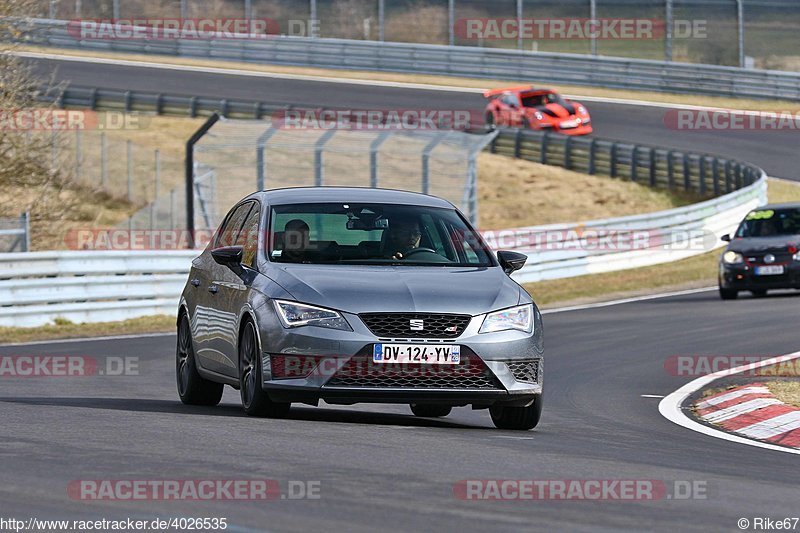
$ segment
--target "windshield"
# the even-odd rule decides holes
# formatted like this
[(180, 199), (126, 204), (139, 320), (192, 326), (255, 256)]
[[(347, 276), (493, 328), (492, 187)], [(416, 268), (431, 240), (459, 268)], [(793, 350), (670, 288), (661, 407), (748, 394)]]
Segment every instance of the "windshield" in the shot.
[(382, 204), (316, 203), (278, 206), (273, 207), (271, 215), (271, 239), (267, 239), (269, 259), (276, 262), (318, 264), (397, 264), (423, 266), (491, 266), (495, 264), (489, 251), (479, 236), (454, 209)]
[(769, 209), (756, 210), (749, 213), (737, 230), (736, 237), (744, 238), (747, 237), (760, 237), (783, 236), (800, 235), (800, 209), (796, 208), (790, 209), (779, 209), (775, 210)]
[(552, 103), (564, 104), (564, 100), (556, 93), (541, 93), (537, 94), (522, 94), (522, 105), (525, 107), (540, 107)]

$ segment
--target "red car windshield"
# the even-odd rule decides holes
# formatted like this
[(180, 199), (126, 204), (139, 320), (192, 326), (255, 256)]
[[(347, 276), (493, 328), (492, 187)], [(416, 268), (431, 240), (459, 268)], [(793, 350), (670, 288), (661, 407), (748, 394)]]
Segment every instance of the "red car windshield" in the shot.
[(563, 104), (563, 99), (558, 94), (550, 92), (551, 93), (525, 93), (521, 94), (522, 103), (523, 107), (541, 107), (551, 103), (556, 103)]

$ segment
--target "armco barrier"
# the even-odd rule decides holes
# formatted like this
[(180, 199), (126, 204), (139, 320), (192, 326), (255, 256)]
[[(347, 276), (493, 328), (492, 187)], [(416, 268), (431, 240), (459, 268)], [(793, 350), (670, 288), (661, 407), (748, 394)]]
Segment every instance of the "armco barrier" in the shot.
[[(199, 254), (197, 250), (181, 251), (83, 251), (0, 254), (0, 326), (35, 326), (47, 323), (58, 317), (75, 322), (94, 322), (120, 320), (154, 314), (174, 314), (193, 257)], [(519, 250), (529, 255), (528, 264), (513, 276), (521, 283), (569, 277), (649, 265), (680, 259), (707, 251), (706, 249), (655, 246), (651, 248), (616, 251), (612, 250), (574, 249), (532, 250), (507, 239), (515, 239), (532, 234), (552, 233), (563, 234), (577, 225), (559, 224), (485, 233), (486, 237), (500, 248)], [(766, 200), (766, 176), (762, 175), (755, 183), (735, 192), (702, 203), (652, 214), (586, 222), (580, 225), (580, 230), (651, 231), (668, 235), (690, 232), (712, 234), (711, 247), (720, 245), (719, 236), (732, 230), (748, 211)]]
[(81, 39), (68, 32), (67, 21), (49, 20), (35, 20), (25, 38), (26, 44), (87, 50), (136, 53), (315, 67), (398, 72), (554, 83), (574, 85), (734, 97), (800, 100), (800, 74), (787, 72), (585, 55), (546, 53), (476, 47), (432, 45), (370, 41), (284, 37), (264, 39), (248, 39), (176, 40), (143, 40)]

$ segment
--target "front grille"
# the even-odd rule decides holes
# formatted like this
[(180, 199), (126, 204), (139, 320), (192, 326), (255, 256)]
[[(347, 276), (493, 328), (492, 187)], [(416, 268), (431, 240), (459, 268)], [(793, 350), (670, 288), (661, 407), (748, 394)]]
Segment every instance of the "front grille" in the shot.
[[(416, 313), (369, 313), (359, 315), (362, 320), (371, 332), (375, 335), (382, 338), (456, 338), (464, 331), (472, 318), (468, 315)], [(412, 329), (412, 320), (418, 328), (421, 322), (422, 329)]]
[(532, 383), (538, 383), (540, 374), (540, 362), (539, 358), (534, 360), (524, 361), (511, 361), (506, 363), (509, 369), (517, 381)]
[(326, 387), (400, 388), (417, 389), (458, 389), (503, 390), (501, 385), (479, 357), (475, 356), (463, 356), (459, 365), (386, 364), (375, 364), (370, 356), (358, 355), (352, 358), (327, 382)]
[[(747, 261), (752, 264), (756, 264), (760, 265), (765, 264), (778, 264), (791, 262), (793, 254), (784, 249), (784, 250), (767, 251), (750, 253), (745, 254)], [(765, 263), (764, 257), (769, 254), (773, 255), (775, 259), (772, 263)]]

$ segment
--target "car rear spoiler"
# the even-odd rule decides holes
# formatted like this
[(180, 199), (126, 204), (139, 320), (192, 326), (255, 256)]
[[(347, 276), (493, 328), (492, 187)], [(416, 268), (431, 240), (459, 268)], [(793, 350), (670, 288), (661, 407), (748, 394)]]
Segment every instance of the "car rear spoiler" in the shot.
[(483, 93), (484, 98), (489, 98), (493, 97), (509, 92), (520, 92), (534, 90), (534, 87), (530, 85), (520, 86), (488, 90)]

